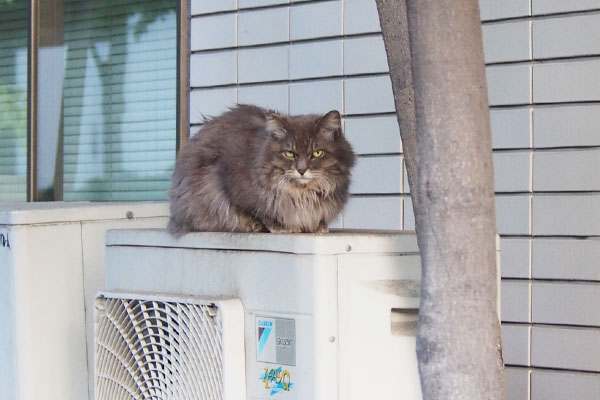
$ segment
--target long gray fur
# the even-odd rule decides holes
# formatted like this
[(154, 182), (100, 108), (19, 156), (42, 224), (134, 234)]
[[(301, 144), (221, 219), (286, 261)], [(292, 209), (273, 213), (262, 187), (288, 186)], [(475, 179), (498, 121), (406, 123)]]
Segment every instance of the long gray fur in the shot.
[[(168, 227), (169, 231), (176, 236), (193, 231), (269, 232), (325, 232), (330, 221), (338, 215), (347, 201), (351, 169), (356, 159), (350, 145), (342, 134), (340, 115), (336, 110), (323, 115), (286, 116), (251, 105), (238, 105), (220, 116), (208, 120), (201, 130), (190, 139), (177, 158), (170, 195), (171, 218)], [(321, 157), (311, 156), (315, 150), (324, 150)], [(293, 159), (286, 157), (284, 151), (295, 152)]]

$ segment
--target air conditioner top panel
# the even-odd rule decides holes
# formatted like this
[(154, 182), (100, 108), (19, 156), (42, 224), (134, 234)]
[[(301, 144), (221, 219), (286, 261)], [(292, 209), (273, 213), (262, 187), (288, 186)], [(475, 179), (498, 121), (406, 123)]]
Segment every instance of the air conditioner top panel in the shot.
[(335, 230), (325, 234), (297, 234), (197, 232), (187, 234), (177, 239), (164, 230), (159, 229), (137, 230), (110, 230), (107, 235), (107, 246), (157, 247), (166, 248), (177, 248), (219, 250), (244, 250), (299, 254), (335, 255), (352, 253), (379, 254), (385, 253), (392, 254), (417, 254), (418, 250), (415, 231), (387, 231)]
[[(29, 203), (0, 204), (0, 225), (15, 225), (42, 224), (66, 222), (109, 220), (132, 218), (164, 217), (169, 216), (168, 203), (163, 202), (40, 202)], [(128, 216), (128, 211), (133, 213)]]

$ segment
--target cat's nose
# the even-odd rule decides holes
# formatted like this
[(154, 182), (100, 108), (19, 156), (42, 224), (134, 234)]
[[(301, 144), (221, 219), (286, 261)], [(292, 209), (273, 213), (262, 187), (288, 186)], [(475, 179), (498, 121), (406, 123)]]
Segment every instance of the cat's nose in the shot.
[(296, 165), (295, 163), (296, 170), (301, 174), (299, 175), (304, 175), (304, 174), (308, 168), (307, 164), (307, 160), (301, 158), (296, 160)]

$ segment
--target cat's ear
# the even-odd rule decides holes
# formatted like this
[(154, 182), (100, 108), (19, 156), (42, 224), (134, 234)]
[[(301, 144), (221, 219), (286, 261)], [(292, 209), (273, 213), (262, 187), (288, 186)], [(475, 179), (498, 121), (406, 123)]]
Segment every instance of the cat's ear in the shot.
[(284, 121), (280, 115), (273, 113), (266, 113), (266, 131), (271, 135), (277, 139), (283, 139), (287, 135), (285, 125), (286, 125)]
[(336, 110), (332, 110), (319, 119), (318, 123), (319, 132), (323, 135), (328, 137), (332, 139), (335, 139), (342, 134), (341, 122), (341, 118), (340, 113)]

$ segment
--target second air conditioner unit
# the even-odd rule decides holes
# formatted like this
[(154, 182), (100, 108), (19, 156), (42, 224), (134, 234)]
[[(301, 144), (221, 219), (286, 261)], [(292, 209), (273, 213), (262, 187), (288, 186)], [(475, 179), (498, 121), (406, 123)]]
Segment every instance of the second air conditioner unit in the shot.
[(8, 400), (93, 400), (93, 306), (96, 295), (103, 285), (105, 257), (105, 234), (108, 229), (123, 228), (156, 228), (166, 226), (169, 214), (167, 203), (135, 203), (45, 202), (45, 203), (0, 204), (0, 386), (2, 390), (0, 398)]

